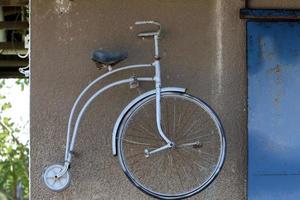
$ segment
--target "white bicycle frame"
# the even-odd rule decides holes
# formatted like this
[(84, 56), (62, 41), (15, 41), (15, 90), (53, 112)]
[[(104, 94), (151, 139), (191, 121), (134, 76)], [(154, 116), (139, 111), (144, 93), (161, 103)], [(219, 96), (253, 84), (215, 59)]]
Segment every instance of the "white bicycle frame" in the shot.
[[(134, 24), (138, 25), (149, 24), (153, 24), (159, 26), (159, 30), (155, 32), (151, 32), (141, 33), (137, 35), (140, 37), (153, 37), (154, 41), (155, 52), (154, 57), (154, 62), (150, 64), (131, 65), (115, 69), (112, 69), (111, 66), (107, 66), (109, 71), (97, 78), (85, 87), (84, 89), (77, 98), (72, 108), (69, 118), (67, 130), (66, 146), (64, 167), (62, 171), (57, 175), (58, 178), (63, 176), (69, 168), (72, 160), (72, 156), (78, 132), (79, 125), (83, 115), (89, 106), (95, 98), (105, 91), (113, 87), (123, 84), (133, 84), (139, 81), (150, 81), (155, 82), (155, 89), (147, 92), (139, 96), (126, 106), (124, 110), (121, 113), (116, 122), (113, 130), (112, 139), (112, 151), (113, 155), (117, 155), (117, 149), (116, 145), (117, 135), (118, 129), (122, 119), (127, 111), (136, 103), (142, 99), (154, 94), (156, 94), (156, 120), (157, 128), (161, 137), (165, 142), (166, 144), (156, 149), (149, 151), (145, 149), (145, 155), (146, 157), (150, 155), (164, 150), (173, 147), (174, 143), (167, 137), (162, 128), (161, 123), (161, 92), (172, 91), (181, 92), (185, 92), (187, 89), (175, 87), (161, 88), (160, 60), (159, 47), (159, 39), (161, 26), (158, 22), (152, 21), (141, 21)], [(126, 70), (140, 68), (149, 68), (154, 66), (155, 70), (155, 77), (131, 77), (127, 79), (119, 80), (109, 84), (101, 88), (90, 97), (85, 103), (80, 111), (78, 115), (72, 132), (72, 125), (74, 114), (79, 102), (89, 89), (97, 83), (110, 75), (114, 74), (114, 73)], [(73, 136), (71, 138), (71, 131)]]

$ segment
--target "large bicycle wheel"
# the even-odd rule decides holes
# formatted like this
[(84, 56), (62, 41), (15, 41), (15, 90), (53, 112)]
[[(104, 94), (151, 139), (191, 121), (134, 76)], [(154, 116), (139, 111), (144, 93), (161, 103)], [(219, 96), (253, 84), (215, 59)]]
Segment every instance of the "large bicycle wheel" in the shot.
[(222, 126), (218, 118), (212, 109), (205, 103), (199, 99), (188, 94), (172, 92), (161, 93), (162, 127), (166, 135), (175, 145), (171, 148), (147, 156), (145, 153), (163, 146), (165, 144), (159, 134), (156, 124), (155, 101), (155, 95), (145, 98), (133, 106), (125, 116), (120, 126), (118, 136), (118, 154), (121, 166), (124, 172), (134, 185), (144, 192), (154, 197), (161, 199), (181, 199), (189, 197), (203, 190), (212, 182), (219, 172), (224, 162), (225, 150), (225, 138)]

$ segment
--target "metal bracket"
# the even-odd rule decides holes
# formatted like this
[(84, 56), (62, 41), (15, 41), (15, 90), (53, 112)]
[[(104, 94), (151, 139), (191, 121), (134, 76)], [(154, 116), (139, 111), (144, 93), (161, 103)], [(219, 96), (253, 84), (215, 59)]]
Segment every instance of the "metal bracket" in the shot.
[(25, 67), (20, 67), (19, 70), (19, 72), (23, 74), (25, 77), (29, 77), (30, 75), (30, 66), (29, 65)]
[(110, 65), (101, 64), (97, 63), (96, 65), (99, 70), (100, 70), (104, 69), (110, 72), (111, 70), (112, 72), (112, 66)]
[(134, 80), (129, 83), (130, 89), (134, 89), (138, 87), (139, 87), (139, 81), (138, 81), (136, 76), (134, 76), (130, 77)]

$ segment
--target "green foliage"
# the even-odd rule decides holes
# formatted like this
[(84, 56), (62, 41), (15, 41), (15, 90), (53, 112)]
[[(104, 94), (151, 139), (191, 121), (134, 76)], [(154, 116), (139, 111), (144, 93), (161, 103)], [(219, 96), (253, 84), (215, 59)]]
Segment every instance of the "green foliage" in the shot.
[(2, 193), (0, 191), (0, 200), (7, 200), (6, 196)]
[(2, 112), (3, 111), (8, 109), (11, 108), (11, 103), (9, 102), (4, 103), (1, 107)]
[(0, 80), (0, 89), (4, 87), (5, 83), (5, 79), (1, 79), (3, 80)]
[(29, 79), (18, 79), (16, 82), (16, 84), (20, 86), (21, 87), (21, 91), (24, 91), (25, 86), (28, 86), (29, 84)]
[[(16, 126), (14, 122), (9, 118), (4, 116), (6, 110), (10, 109), (12, 105), (6, 101), (6, 97), (0, 94), (0, 108), (1, 106), (0, 115), (0, 200), (4, 199), (13, 200), (17, 200), (17, 185), (21, 182), (23, 186), (23, 191), (24, 200), (29, 199), (28, 195), (29, 191), (29, 178), (28, 174), (29, 158), (29, 154), (28, 141), (26, 144), (22, 144), (19, 140), (17, 136), (20, 131)], [(24, 81), (24, 79), (20, 79), (15, 83), (21, 86), (21, 90), (24, 90), (26, 85), (28, 85), (28, 81)], [(5, 81), (0, 79), (0, 88), (3, 88), (5, 85)]]

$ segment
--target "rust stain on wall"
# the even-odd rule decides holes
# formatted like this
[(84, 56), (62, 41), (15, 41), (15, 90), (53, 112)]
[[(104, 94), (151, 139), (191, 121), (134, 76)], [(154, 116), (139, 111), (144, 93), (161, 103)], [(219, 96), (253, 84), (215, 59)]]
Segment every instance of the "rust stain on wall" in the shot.
[(272, 60), (274, 57), (274, 53), (268, 49), (266, 47), (267, 42), (266, 42), (264, 38), (259, 38), (258, 41), (260, 46), (261, 52), (261, 59), (268, 60)]
[(275, 75), (275, 81), (277, 84), (281, 84), (282, 83), (281, 76), (282, 69), (281, 65), (277, 64), (274, 68), (273, 66), (272, 68), (268, 70), (268, 73), (272, 75)]
[[(276, 64), (276, 66), (271, 68), (267, 71), (268, 73), (268, 74), (276, 76), (274, 80), (277, 85), (281, 85), (282, 83), (282, 75), (281, 77), (282, 70), (282, 66), (278, 64)], [(277, 109), (278, 108), (279, 108), (283, 94), (283, 89), (280, 87), (279, 87), (277, 92), (274, 97), (274, 103)]]

